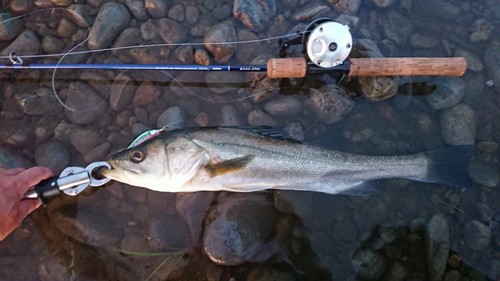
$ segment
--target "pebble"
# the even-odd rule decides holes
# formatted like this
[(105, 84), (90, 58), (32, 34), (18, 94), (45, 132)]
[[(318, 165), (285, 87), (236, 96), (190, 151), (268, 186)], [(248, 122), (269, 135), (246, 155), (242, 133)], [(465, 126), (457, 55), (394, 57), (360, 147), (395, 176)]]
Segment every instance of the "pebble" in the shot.
[(66, 108), (65, 111), (66, 116), (72, 123), (83, 125), (90, 124), (99, 120), (107, 112), (107, 106), (105, 100), (91, 88), (87, 83), (76, 82), (70, 84), (68, 88), (66, 102), (65, 100), (67, 106), (73, 109), (73, 110)]
[(425, 229), (425, 236), (426, 234), (425, 242), (427, 263), (430, 280), (435, 281), (442, 280), (446, 268), (450, 247), (450, 232), (448, 223), (443, 214), (435, 214), (428, 222)]
[(484, 66), (482, 61), (480, 57), (479, 57), (475, 54), (466, 50), (460, 49), (455, 51), (455, 56), (458, 57), (463, 57), (466, 59), (467, 63), (467, 69), (474, 72), (480, 72), (484, 70)]
[(488, 187), (496, 187), (500, 182), (500, 174), (498, 169), (496, 166), (478, 161), (472, 161), (467, 167), (467, 173), (471, 180), (480, 185)]
[(163, 18), (156, 22), (158, 33), (164, 43), (170, 44), (174, 44), (184, 42), (186, 37), (186, 33), (182, 26), (175, 22), (169, 19)]
[(459, 16), (463, 15), (463, 11), (456, 5), (450, 2), (443, 0), (438, 0), (430, 2), (423, 0), (416, 0), (412, 2), (412, 12), (416, 14), (420, 17), (432, 19), (432, 18), (447, 21), (453, 21)]
[(216, 62), (220, 63), (224, 63), (228, 61), (235, 54), (236, 50), (236, 45), (232, 44), (215, 44), (213, 43), (233, 42), (237, 41), (236, 32), (233, 25), (229, 22), (224, 22), (211, 27), (210, 29), (204, 38), (204, 45), (207, 50), (213, 55)]
[(15, 96), (17, 103), (24, 113), (28, 115), (36, 115), (47, 116), (57, 114), (62, 112), (62, 108), (56, 99), (52, 90), (48, 88), (38, 88), (31, 91), (24, 93), (20, 93)]
[(264, 0), (259, 2), (250, 0), (235, 0), (233, 3), (233, 16), (237, 19), (241, 21), (245, 26), (254, 31), (260, 32), (265, 30), (268, 25), (275, 16), (277, 12), (277, 5), (275, 0)]
[(151, 217), (147, 225), (146, 236), (149, 242), (149, 245), (156, 251), (162, 251), (176, 249), (183, 249), (187, 247), (190, 241), (190, 233), (187, 225), (179, 216), (173, 215), (174, 216), (166, 215), (160, 215)]
[(281, 96), (277, 98), (269, 101), (264, 104), (264, 108), (266, 112), (273, 116), (277, 118), (283, 118), (294, 117), (302, 111), (302, 105), (298, 98), (291, 96)]
[(181, 63), (186, 64), (191, 64), (193, 63), (195, 59), (194, 50), (192, 46), (178, 46), (174, 51), (174, 55)]
[(475, 143), (476, 133), (476, 124), (474, 111), (464, 104), (460, 104), (449, 109), (443, 110), (439, 118), (440, 122), (443, 141), (449, 145), (472, 145)]
[(37, 165), (46, 167), (51, 169), (54, 175), (59, 175), (70, 163), (71, 158), (67, 148), (62, 142), (56, 141), (51, 140), (38, 146), (35, 151), (35, 161)]
[(131, 132), (132, 136), (136, 137), (149, 130), (152, 129), (151, 127), (142, 123), (136, 123), (131, 126)]
[(25, 120), (16, 120), (4, 119), (0, 124), (0, 143), (15, 147), (22, 148), (28, 147), (32, 146), (35, 142), (35, 135), (34, 128), (32, 124)]
[(134, 107), (141, 107), (149, 105), (153, 103), (158, 100), (160, 96), (160, 92), (159, 91), (151, 81), (143, 81), (137, 88), (135, 92), (135, 94), (133, 98), (133, 103)]
[(13, 12), (15, 14), (25, 14), (32, 10), (34, 5), (33, 1), (31, 0), (14, 0), (9, 3), (9, 10)]
[(105, 142), (92, 149), (85, 154), (83, 159), (85, 163), (90, 163), (98, 161), (103, 161), (101, 160), (106, 159), (106, 157), (110, 151), (111, 147), (111, 145), (109, 142)]
[(194, 193), (181, 193), (177, 194), (175, 205), (176, 211), (183, 219), (187, 224), (189, 228), (191, 235), (192, 241), (196, 242), (199, 240), (202, 229), (203, 221), (208, 211), (214, 197), (214, 192), (196, 192)]
[(492, 233), (488, 226), (476, 220), (472, 220), (465, 223), (463, 230), (464, 239), (470, 249), (477, 251), (486, 249), (489, 245), (491, 241)]
[(145, 0), (145, 6), (149, 14), (154, 18), (164, 18), (167, 16), (168, 10), (168, 1), (166, 0)]
[(440, 43), (439, 39), (435, 37), (426, 34), (418, 33), (412, 33), (409, 38), (409, 43), (411, 47), (418, 49), (431, 49), (437, 47)]
[(303, 126), (298, 122), (290, 122), (285, 126), (283, 130), (293, 139), (300, 141), (304, 140), (305, 138), (305, 134)]
[(72, 13), (66, 13), (67, 17), (75, 24), (79, 27), (81, 28), (88, 29), (93, 21), (93, 17), (90, 16), (89, 10), (89, 6), (87, 5), (78, 4), (74, 4), (68, 7), (68, 10), (72, 11), (70, 12)]
[(76, 32), (78, 28), (74, 23), (67, 19), (63, 18), (59, 23), (59, 24), (57, 27), (57, 33), (60, 37), (65, 38), (71, 38)]
[[(260, 47), (261, 43), (257, 41), (258, 42), (254, 42), (242, 44), (239, 45), (236, 51), (236, 57), (242, 62), (250, 62), (255, 56), (255, 54), (256, 50)], [(241, 29), (243, 30), (238, 31), (238, 36), (237, 34), (238, 41), (252, 41), (257, 40), (259, 39), (257, 35), (249, 30), (245, 29)]]
[(500, 64), (497, 62), (500, 61), (500, 42), (496, 41), (492, 41), (486, 48), (484, 52), (484, 59), (488, 76), (492, 81), (493, 86), (498, 94), (500, 92)]
[(183, 22), (185, 18), (185, 9), (183, 5), (177, 4), (178, 5), (174, 5), (168, 12), (168, 16), (169, 18), (178, 22)]
[(13, 16), (9, 13), (0, 13), (0, 41), (9, 41), (15, 38), (19, 35), (20, 35), (23, 30), (24, 25), (21, 19), (16, 19), (10, 20)]
[(427, 102), (433, 109), (438, 110), (450, 108), (458, 104), (463, 98), (465, 94), (465, 90), (466, 86), (464, 80), (459, 77), (437, 77), (432, 83), (436, 88), (432, 93), (426, 97)]
[(62, 52), (63, 49), (65, 45), (63, 41), (60, 39), (56, 37), (52, 36), (44, 36), (42, 39), (42, 48), (44, 52), (44, 53), (51, 54), (56, 54)]
[(204, 65), (210, 65), (210, 58), (208, 52), (204, 49), (196, 49), (194, 55), (194, 60), (197, 64)]
[(377, 7), (381, 8), (385, 8), (393, 4), (399, 0), (373, 0), (373, 1)]
[(358, 249), (353, 255), (352, 260), (352, 264), (354, 272), (358, 275), (360, 279), (365, 280), (378, 280), (382, 275), (386, 269), (387, 263), (383, 256), (376, 252), (370, 249)]
[(495, 25), (491, 23), (491, 22), (484, 18), (480, 18), (476, 20), (475, 20), (471, 28), (471, 33), (469, 37), (469, 39), (472, 43), (476, 43), (485, 41), (489, 40), (492, 34), (495, 30)]
[(205, 74), (205, 81), (207, 85), (206, 87), (212, 91), (212, 92), (220, 94), (232, 92), (238, 88), (243, 87), (244, 83), (244, 77), (241, 73), (235, 72), (210, 71)]
[(395, 261), (388, 271), (384, 280), (391, 281), (402, 281), (407, 280), (408, 272), (408, 270), (400, 263)]
[(124, 74), (121, 74), (116, 77), (110, 90), (109, 102), (112, 109), (116, 111), (121, 111), (127, 108), (131, 104), (135, 94), (136, 88), (133, 84), (134, 84), (132, 78)]
[(90, 128), (85, 128), (77, 127), (70, 131), (70, 141), (73, 146), (81, 155), (85, 155), (85, 154), (98, 146), (101, 142), (101, 138), (99, 133), (95, 130)]
[(327, 5), (321, 4), (315, 4), (306, 7), (295, 12), (292, 16), (293, 19), (297, 21), (308, 21), (314, 18), (318, 18), (318, 14), (319, 15), (325, 14), (331, 12), (331, 10)]
[(203, 249), (206, 254), (214, 263), (222, 265), (231, 266), (239, 265), (248, 262), (263, 262), (273, 255), (277, 253), (277, 245), (273, 238), (275, 227), (279, 214), (275, 211), (271, 202), (267, 200), (265, 194), (250, 193), (248, 194), (235, 194), (221, 199), (213, 210), (208, 215), (209, 218), (203, 236)]
[(142, 23), (140, 27), (141, 35), (144, 40), (150, 40), (154, 39), (157, 35), (158, 34), (156, 26), (150, 21), (145, 21), (147, 22)]
[(485, 202), (478, 202), (475, 206), (475, 207), (478, 217), (479, 220), (484, 223), (487, 223), (494, 218), (495, 212), (496, 211)]
[(130, 15), (126, 7), (116, 2), (109, 2), (101, 6), (90, 32), (87, 44), (89, 49), (93, 50), (110, 47), (118, 35), (129, 25), (130, 19)]
[(329, 3), (333, 6), (336, 11), (340, 13), (344, 13), (352, 15), (356, 15), (360, 6), (361, 0), (328, 0)]
[(251, 111), (248, 115), (247, 120), (248, 118), (248, 124), (252, 126), (267, 126), (274, 127), (279, 126), (279, 123), (276, 119), (269, 115), (264, 112), (264, 111), (256, 109), (256, 110)]
[(208, 125), (210, 121), (208, 115), (204, 112), (199, 112), (196, 116), (194, 120), (198, 126), (203, 127), (209, 126)]
[(145, 3), (144, 1), (138, 0), (125, 0), (126, 5), (134, 17), (138, 20), (143, 21), (147, 19), (148, 18), (148, 14), (146, 10)]
[(12, 53), (19, 55), (35, 55), (40, 53), (41, 47), (41, 43), (37, 35), (33, 31), (29, 30), (25, 30), (11, 43), (6, 47), (2, 50), (1, 55), (6, 56)]
[(313, 90), (306, 103), (313, 111), (320, 120), (327, 124), (332, 124), (340, 122), (347, 114), (351, 112), (354, 107), (354, 102), (349, 98), (347, 96), (344, 89), (335, 85), (328, 85), (317, 90)]
[(200, 15), (200, 12), (198, 8), (194, 5), (190, 5), (187, 5), (185, 9), (186, 17), (186, 22), (191, 25), (193, 25), (197, 23), (199, 19)]
[(177, 106), (173, 106), (173, 107), (168, 108), (158, 117), (157, 122), (157, 128), (163, 128), (161, 127), (168, 126), (170, 130), (171, 129), (181, 129), (185, 127), (186, 126), (185, 115), (184, 111), (181, 107)]
[(5, 169), (10, 169), (17, 168), (25, 166), (22, 160), (18, 156), (20, 155), (15, 155), (6, 150), (2, 148), (0, 148), (0, 170)]
[(231, 105), (223, 105), (220, 111), (222, 120), (221, 125), (224, 126), (241, 126), (244, 124), (240, 117), (240, 115), (236, 109)]
[(384, 20), (382, 24), (382, 28), (386, 37), (399, 46), (405, 45), (409, 38), (410, 34), (412, 34), (413, 27), (409, 19), (394, 10), (389, 10), (384, 16)]

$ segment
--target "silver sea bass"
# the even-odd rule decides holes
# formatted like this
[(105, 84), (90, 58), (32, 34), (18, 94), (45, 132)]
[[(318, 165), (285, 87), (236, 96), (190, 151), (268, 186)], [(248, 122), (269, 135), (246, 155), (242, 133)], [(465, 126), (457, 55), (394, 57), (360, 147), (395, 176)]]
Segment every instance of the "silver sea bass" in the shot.
[(463, 147), (447, 148), (430, 152), (401, 156), (370, 156), (334, 151), (300, 143), (281, 137), (274, 137), (271, 130), (263, 128), (248, 128), (214, 127), (168, 131), (135, 146), (115, 153), (107, 158), (113, 169), (102, 170), (103, 176), (128, 184), (163, 192), (229, 191), (240, 192), (249, 192), (269, 189), (314, 191), (332, 194), (343, 193), (356, 193), (365, 182), (389, 178), (402, 178), (425, 182), (439, 183), (452, 186), (463, 187), (467, 181), (464, 171), (466, 152)]

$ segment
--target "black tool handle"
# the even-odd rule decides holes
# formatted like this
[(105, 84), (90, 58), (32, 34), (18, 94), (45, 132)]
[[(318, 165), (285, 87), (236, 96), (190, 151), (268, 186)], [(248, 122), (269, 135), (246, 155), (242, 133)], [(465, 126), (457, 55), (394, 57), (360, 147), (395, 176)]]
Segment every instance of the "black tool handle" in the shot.
[(60, 194), (61, 192), (57, 181), (59, 177), (51, 177), (42, 181), (34, 187), (34, 189), (37, 193), (38, 197), (43, 204), (47, 204), (49, 196), (50, 197), (52, 197)]

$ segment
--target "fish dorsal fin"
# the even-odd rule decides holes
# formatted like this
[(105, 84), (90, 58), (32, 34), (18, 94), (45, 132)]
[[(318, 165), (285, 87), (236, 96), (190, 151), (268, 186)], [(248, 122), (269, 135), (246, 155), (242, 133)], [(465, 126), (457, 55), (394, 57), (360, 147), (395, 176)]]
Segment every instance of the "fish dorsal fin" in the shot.
[(286, 132), (278, 128), (275, 128), (267, 126), (248, 126), (246, 127), (233, 127), (236, 128), (241, 129), (263, 136), (270, 137), (276, 139), (280, 139), (289, 141), (297, 143), (301, 143), (301, 142), (293, 138)]
[(226, 174), (240, 171), (244, 168), (254, 159), (255, 155), (248, 155), (240, 157), (224, 161), (219, 163), (206, 165), (205, 168), (209, 173), (210, 177), (214, 177)]

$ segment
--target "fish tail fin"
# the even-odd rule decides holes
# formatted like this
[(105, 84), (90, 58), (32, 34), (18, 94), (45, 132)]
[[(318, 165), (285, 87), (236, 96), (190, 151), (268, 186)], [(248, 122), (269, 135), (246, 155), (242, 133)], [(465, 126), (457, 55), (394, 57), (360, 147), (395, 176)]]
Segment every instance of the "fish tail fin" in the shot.
[(428, 160), (427, 176), (424, 181), (434, 183), (441, 184), (458, 188), (462, 190), (471, 185), (471, 181), (467, 175), (466, 169), (470, 158), (474, 151), (474, 146), (459, 146), (447, 147), (434, 150), (425, 153)]

